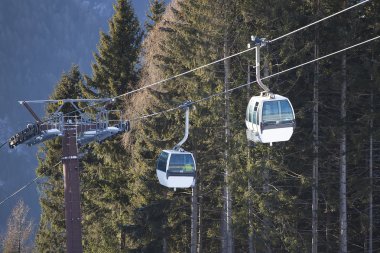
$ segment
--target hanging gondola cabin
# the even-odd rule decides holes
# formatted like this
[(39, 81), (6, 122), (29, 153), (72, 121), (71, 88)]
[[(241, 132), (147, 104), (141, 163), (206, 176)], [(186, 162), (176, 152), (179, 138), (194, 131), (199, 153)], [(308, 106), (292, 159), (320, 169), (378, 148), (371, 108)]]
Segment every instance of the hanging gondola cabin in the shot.
[(269, 143), (287, 141), (291, 138), (295, 125), (295, 117), (293, 108), (288, 98), (276, 94), (268, 93), (262, 93), (262, 96), (255, 96), (251, 98), (247, 108), (246, 116), (247, 138), (250, 141), (264, 143)]
[(158, 159), (156, 167), (157, 176), (161, 185), (171, 188), (188, 188), (194, 186), (195, 182), (196, 167), (194, 158), (192, 153), (184, 151), (170, 150), (163, 150)]

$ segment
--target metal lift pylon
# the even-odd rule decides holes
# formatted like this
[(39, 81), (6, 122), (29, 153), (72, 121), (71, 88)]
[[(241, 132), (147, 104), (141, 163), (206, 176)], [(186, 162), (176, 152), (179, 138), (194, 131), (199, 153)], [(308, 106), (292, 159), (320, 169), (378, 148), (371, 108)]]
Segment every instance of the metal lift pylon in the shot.
[[(64, 179), (65, 214), (66, 236), (66, 252), (71, 253), (79, 253), (83, 252), (82, 241), (80, 198), (80, 173), (78, 151), (78, 145), (84, 145), (93, 141), (100, 142), (108, 138), (130, 130), (130, 126), (129, 121), (124, 120), (120, 111), (114, 110), (110, 111), (103, 108), (98, 108), (98, 112), (94, 120), (74, 103), (95, 103), (111, 101), (111, 99), (64, 99), (62, 100), (19, 101), (32, 115), (36, 122), (33, 124), (28, 124), (27, 128), (18, 133), (10, 138), (8, 143), (10, 148), (15, 148), (17, 145), (24, 144), (31, 146), (59, 136), (62, 136), (62, 159)], [(56, 103), (60, 105), (58, 109), (45, 121), (40, 120), (36, 113), (32, 109), (29, 104), (33, 103)], [(76, 115), (65, 115), (60, 111), (66, 103), (70, 103), (76, 110)], [(116, 119), (110, 119), (110, 114), (120, 116)]]

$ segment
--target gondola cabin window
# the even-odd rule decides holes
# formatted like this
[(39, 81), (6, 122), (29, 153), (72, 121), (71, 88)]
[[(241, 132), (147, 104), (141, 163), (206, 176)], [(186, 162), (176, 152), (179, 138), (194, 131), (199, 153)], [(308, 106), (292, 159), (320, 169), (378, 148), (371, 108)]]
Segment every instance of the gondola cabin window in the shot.
[(279, 100), (275, 101), (265, 101), (263, 104), (263, 110), (262, 114), (263, 124), (266, 125), (280, 124), (289, 123), (293, 120), (293, 112), (291, 107), (289, 101), (285, 100)]
[(165, 152), (162, 152), (158, 159), (157, 164), (157, 169), (161, 171), (166, 172), (166, 167), (169, 154)]
[(194, 162), (193, 157), (189, 154), (172, 154), (170, 159), (169, 168), (169, 172), (188, 174), (187, 173), (193, 174), (194, 170)]
[(259, 102), (254, 103), (256, 104), (249, 104), (247, 111), (246, 120), (252, 123), (257, 124), (257, 114), (259, 103)]

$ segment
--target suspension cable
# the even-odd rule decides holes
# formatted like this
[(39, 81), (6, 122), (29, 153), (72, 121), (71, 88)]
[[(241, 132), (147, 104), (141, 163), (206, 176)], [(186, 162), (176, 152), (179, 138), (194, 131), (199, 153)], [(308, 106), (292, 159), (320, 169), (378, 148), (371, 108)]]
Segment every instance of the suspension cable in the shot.
[[(8, 196), (0, 202), (0, 206), (8, 200), (15, 196), (19, 193), (27, 188), (35, 182), (44, 175), (42, 175), (35, 177), (35, 178), (17, 190), (13, 193)], [(52, 167), (53, 168), (54, 168), (60, 164), (62, 162), (59, 162)]]
[(6, 141), (0, 145), (0, 149), (5, 146), (8, 142), (9, 141)]
[[(188, 74), (204, 68), (223, 61), (230, 58), (235, 57), (255, 49), (254, 47), (244, 50), (223, 58), (214, 61), (187, 71), (181, 73), (159, 81), (153, 83), (136, 89), (116, 96), (111, 99), (111, 100), (104, 102), (95, 103), (91, 105), (82, 108), (79, 110), (84, 110), (101, 104), (114, 102), (115, 100), (120, 98), (152, 87), (166, 82)], [(312, 26), (329, 19), (335, 16), (357, 7), (366, 3), (370, 2), (372, 0), (363, 0), (363, 1), (332, 14), (316, 21), (285, 34), (278, 37), (269, 41), (271, 43), (279, 40)], [(69, 115), (78, 112), (78, 109), (73, 111), (64, 115)]]
[[(195, 71), (217, 63), (236, 56), (240, 55), (255, 49), (255, 47), (253, 47), (220, 59), (204, 65), (198, 67), (184, 72), (173, 76), (139, 88), (135, 90), (118, 95), (109, 100), (93, 104), (80, 109), (77, 109), (64, 115), (69, 115), (79, 111), (87, 109), (105, 103), (109, 103), (113, 102), (117, 99), (151, 87), (155, 86), (182, 76), (191, 73)], [(357, 7), (363, 4), (370, 2), (372, 0), (363, 0), (363, 1), (323, 18), (281, 36), (271, 40), (268, 42), (274, 42), (312, 26), (331, 18), (335, 16)], [(371, 39), (352, 46), (313, 60), (280, 72), (275, 74), (278, 75), (299, 67), (300, 67), (333, 55), (340, 52), (345, 51), (352, 48), (369, 42), (379, 38), (377, 37)], [(172, 111), (178, 109), (178, 107), (164, 111), (150, 114), (144, 116), (144, 118), (154, 116), (162, 113)], [(230, 92), (239, 87), (237, 87), (227, 91), (212, 95), (211, 97), (223, 94), (226, 92)], [(242, 87), (246, 86), (257, 81), (253, 81), (253, 82), (245, 84)], [(263, 80), (272, 77), (273, 75), (261, 79)], [(1, 148), (7, 143), (3, 143), (0, 147)], [(50, 118), (42, 122), (47, 122)], [(201, 100), (207, 100), (206, 98)]]
[[(195, 71), (212, 65), (225, 60), (245, 53), (255, 49), (255, 47), (250, 48), (231, 55), (212, 62), (195, 68), (176, 75), (163, 80), (158, 81), (154, 83), (147, 85), (137, 89), (114, 97), (114, 99), (117, 99), (121, 97), (129, 95), (147, 88), (153, 87), (154, 86), (174, 79), (193, 72)], [(317, 24), (333, 17), (340, 14), (357, 7), (370, 1), (372, 0), (364, 0), (354, 5), (335, 13), (304, 26), (288, 33), (276, 38), (269, 41), (271, 43), (284, 38), (288, 36), (303, 30), (309, 27)]]
[[(340, 53), (365, 44), (371, 42), (380, 38), (380, 35), (375, 37), (367, 40), (348, 47), (320, 57), (301, 64), (291, 67), (287, 69), (268, 76), (262, 78), (262, 80), (270, 79), (271, 78), (285, 73), (290, 71), (304, 66), (324, 59)], [(230, 89), (226, 91), (219, 92), (192, 102), (191, 104), (195, 104), (200, 103), (204, 101), (206, 101), (214, 97), (222, 95), (226, 93), (232, 92), (239, 89), (252, 84), (257, 83), (257, 79), (253, 81), (249, 82)], [(169, 109), (144, 115), (136, 118), (131, 119), (130, 121), (135, 121), (155, 116), (182, 108), (182, 105), (180, 105)]]

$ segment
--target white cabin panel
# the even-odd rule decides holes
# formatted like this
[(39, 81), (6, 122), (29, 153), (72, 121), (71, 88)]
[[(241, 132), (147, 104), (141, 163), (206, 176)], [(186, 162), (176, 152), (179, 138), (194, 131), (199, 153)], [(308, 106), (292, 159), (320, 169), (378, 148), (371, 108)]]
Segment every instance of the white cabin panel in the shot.
[(293, 127), (287, 127), (285, 128), (265, 129), (260, 134), (260, 138), (263, 143), (268, 143), (277, 142), (288, 141), (291, 137), (293, 133)]

